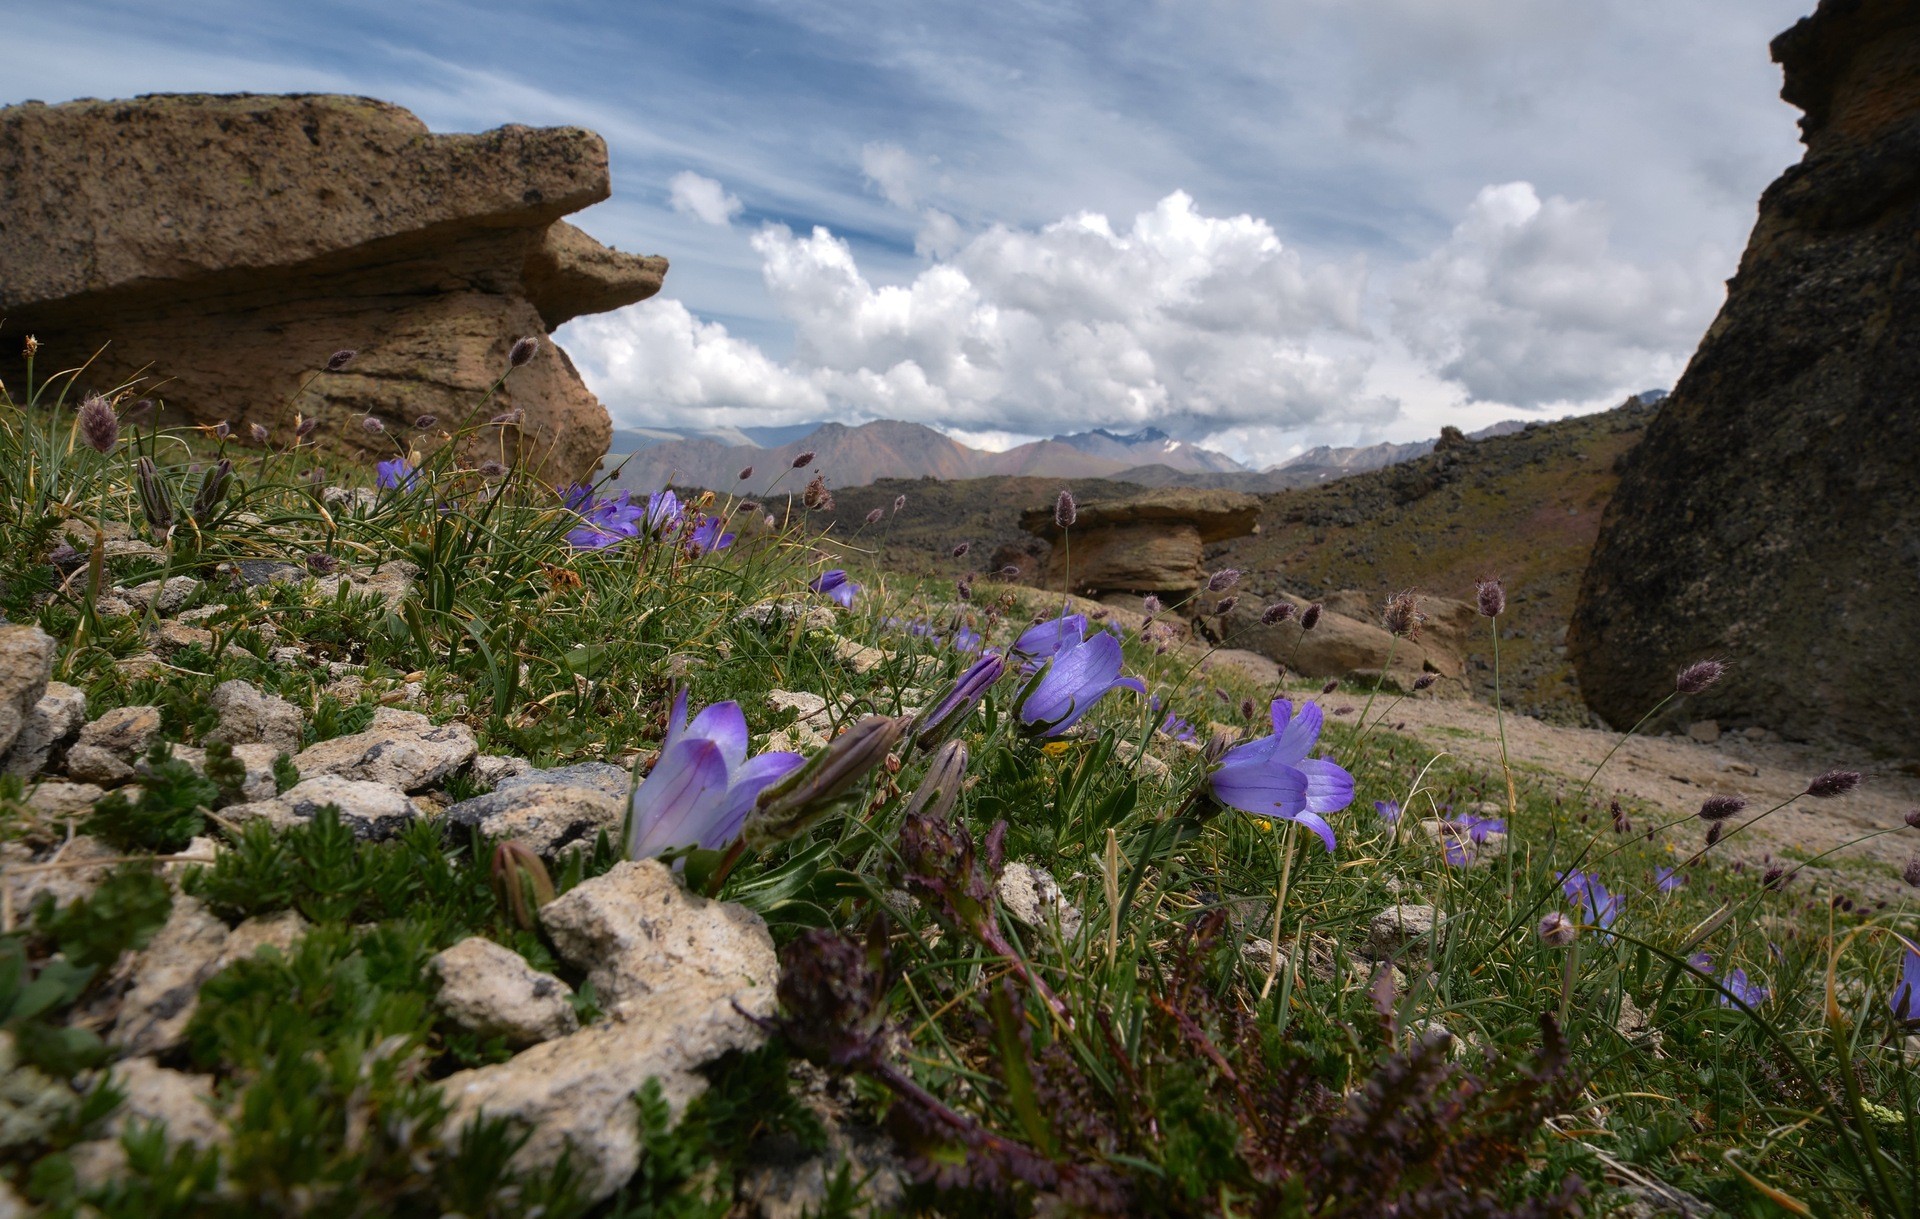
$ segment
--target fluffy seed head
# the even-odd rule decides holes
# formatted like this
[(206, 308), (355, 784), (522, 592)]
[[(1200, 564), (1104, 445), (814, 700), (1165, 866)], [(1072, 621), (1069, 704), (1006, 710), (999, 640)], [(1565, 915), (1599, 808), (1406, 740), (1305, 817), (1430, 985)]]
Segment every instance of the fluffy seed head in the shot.
[(255, 443), (261, 445), (267, 444), (269, 439), (269, 432), (265, 425), (255, 422), (250, 425), (250, 435)]
[(1483, 615), (1491, 618), (1496, 617), (1503, 612), (1506, 606), (1506, 594), (1501, 580), (1497, 577), (1490, 577), (1476, 582), (1476, 599), (1479, 612)]
[(821, 475), (817, 474), (808, 483), (803, 492), (803, 503), (810, 510), (832, 511), (834, 507), (834, 500)]
[(1000, 569), (999, 574), (1002, 579), (1009, 580), (1017, 578), (1020, 573), (1020, 568), (1016, 565), (1010, 565), (1005, 566)]
[(478, 473), (487, 478), (495, 478), (504, 477), (507, 473), (507, 467), (496, 460), (489, 460), (481, 463), (477, 468)]
[(1417, 692), (1431, 687), (1437, 681), (1437, 674), (1424, 673), (1413, 681), (1413, 690)]
[(1330, 679), (1326, 681), (1321, 689), (1322, 694), (1329, 694), (1335, 691), (1338, 686), (1338, 679)]
[(223, 441), (229, 438), (231, 434), (231, 426), (227, 421), (223, 420), (213, 426), (213, 434), (219, 439)]
[(1806, 794), (1819, 798), (1831, 798), (1846, 794), (1858, 787), (1864, 777), (1858, 772), (1837, 769), (1825, 772), (1811, 781), (1806, 790)]
[(1261, 621), (1263, 625), (1273, 625), (1287, 621), (1293, 617), (1295, 610), (1291, 603), (1279, 602), (1265, 608), (1261, 615)]
[(1747, 805), (1747, 801), (1741, 797), (1729, 795), (1715, 795), (1707, 798), (1703, 803), (1697, 815), (1703, 820), (1716, 823), (1725, 821), (1741, 812)]
[(496, 415), (488, 423), (493, 426), (519, 426), (524, 422), (525, 416), (524, 410), (520, 408), (514, 408)]
[(1763, 875), (1762, 880), (1763, 887), (1771, 891), (1777, 891), (1783, 887), (1788, 878), (1785, 869), (1781, 866), (1776, 864), (1768, 868)]
[(1409, 590), (1394, 594), (1387, 600), (1383, 615), (1384, 626), (1392, 635), (1403, 637), (1415, 637), (1426, 616), (1418, 610), (1418, 597)]
[(1143, 612), (1149, 617), (1156, 615), (1163, 609), (1162, 603), (1156, 595), (1149, 594), (1143, 599), (1142, 606)]
[(311, 552), (304, 557), (304, 563), (308, 570), (317, 576), (325, 576), (336, 572), (341, 566), (341, 561), (333, 555), (323, 552)]
[(324, 371), (337, 372), (344, 370), (357, 356), (357, 351), (353, 349), (341, 349), (333, 353), (326, 362)]
[(815, 459), (815, 451), (809, 450), (798, 454), (792, 459), (791, 468), (796, 469), (803, 469)]
[(1706, 846), (1710, 848), (1716, 844), (1721, 838), (1725, 822), (1715, 822), (1710, 825), (1706, 838)]
[(956, 559), (964, 558), (970, 552), (970, 542), (962, 542), (953, 547), (950, 556)]
[(1904, 817), (1904, 821), (1907, 826), (1911, 828), (1920, 829), (1920, 809), (1908, 810)]
[(1676, 691), (1683, 695), (1694, 695), (1704, 691), (1718, 681), (1724, 674), (1726, 666), (1721, 661), (1709, 659), (1696, 662), (1687, 666), (1676, 675), (1675, 684)]
[(865, 519), (866, 525), (871, 526), (879, 523), (884, 517), (884, 509), (876, 507), (868, 513)]
[(744, 467), (738, 472), (736, 477), (738, 481), (744, 482), (752, 478), (755, 468), (754, 466), (750, 465)]
[(296, 426), (295, 435), (297, 440), (303, 440), (312, 434), (317, 429), (319, 422), (317, 417), (301, 418)]
[(1309, 605), (1306, 610), (1302, 612), (1300, 623), (1303, 630), (1311, 631), (1317, 626), (1323, 611), (1323, 606), (1317, 602)]
[(1216, 605), (1215, 610), (1216, 615), (1224, 616), (1232, 612), (1237, 604), (1238, 598), (1234, 596), (1227, 596)]
[(123, 421), (137, 423), (143, 421), (152, 414), (155, 404), (151, 398), (143, 398), (136, 401), (123, 412)]
[(423, 431), (431, 430), (437, 426), (438, 420), (436, 415), (429, 413), (418, 416), (412, 425), (416, 430)]
[(1549, 913), (1542, 919), (1537, 928), (1537, 934), (1542, 943), (1550, 947), (1565, 947), (1573, 943), (1578, 933), (1578, 927), (1565, 913), (1554, 911)]
[(1057, 496), (1054, 515), (1055, 522), (1058, 527), (1064, 529), (1071, 527), (1077, 519), (1077, 504), (1070, 490), (1063, 488)]
[(508, 356), (509, 366), (513, 368), (521, 367), (529, 363), (539, 351), (539, 340), (532, 336), (526, 336), (516, 341), (510, 349)]
[(1632, 826), (1628, 816), (1618, 800), (1610, 801), (1609, 810), (1614, 831), (1619, 834), (1626, 834), (1632, 832)]
[(383, 421), (373, 416), (365, 416), (361, 422), (362, 430), (371, 435), (377, 435), (382, 433), (386, 430)]
[(1902, 879), (1911, 887), (1920, 888), (1920, 856), (1908, 861), (1902, 873)]
[(1213, 592), (1222, 592), (1232, 588), (1237, 582), (1241, 574), (1237, 569), (1227, 568), (1210, 574), (1207, 584), (1207, 590)]
[(907, 497), (903, 494), (896, 497), (892, 507), (892, 512), (896, 515), (905, 508), (907, 501)]
[(120, 422), (112, 406), (104, 396), (93, 394), (87, 396), (78, 411), (78, 425), (81, 438), (89, 447), (102, 454), (106, 454), (112, 450), (120, 435)]

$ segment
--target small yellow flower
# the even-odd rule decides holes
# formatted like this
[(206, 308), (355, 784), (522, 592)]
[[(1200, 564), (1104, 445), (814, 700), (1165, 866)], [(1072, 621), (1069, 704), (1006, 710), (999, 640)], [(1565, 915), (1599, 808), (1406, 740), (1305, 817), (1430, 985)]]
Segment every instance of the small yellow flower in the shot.
[(1272, 828), (1272, 822), (1263, 818), (1254, 818), (1254, 826), (1261, 832), (1270, 832)]
[(1042, 746), (1042, 752), (1050, 756), (1058, 757), (1064, 755), (1069, 749), (1072, 743), (1065, 741), (1052, 741)]

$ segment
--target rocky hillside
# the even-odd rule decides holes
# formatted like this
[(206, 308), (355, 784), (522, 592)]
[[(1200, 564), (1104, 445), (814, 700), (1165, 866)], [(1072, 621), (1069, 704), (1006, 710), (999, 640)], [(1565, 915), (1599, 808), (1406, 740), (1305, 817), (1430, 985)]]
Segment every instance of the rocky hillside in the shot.
[(1920, 668), (1919, 501), (1912, 492), (1920, 445), (1920, 7), (1907, 0), (1828, 0), (1772, 44), (1786, 77), (1782, 97), (1801, 108), (1806, 155), (1770, 186), (1726, 303), (1622, 478), (1581, 592), (1571, 641), (1583, 688), (1595, 709), (1616, 725), (1632, 722), (1648, 682), (1694, 655), (1717, 654), (1731, 662), (1729, 675), (1701, 706), (1719, 720), (1911, 759), (1920, 753), (1920, 695), (1907, 675)]

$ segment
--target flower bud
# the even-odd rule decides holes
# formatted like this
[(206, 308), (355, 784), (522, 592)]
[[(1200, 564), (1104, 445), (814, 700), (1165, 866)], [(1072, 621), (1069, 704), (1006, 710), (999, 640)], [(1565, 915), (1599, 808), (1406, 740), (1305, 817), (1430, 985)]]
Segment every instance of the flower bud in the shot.
[(1020, 568), (1016, 565), (1010, 564), (1002, 567), (997, 574), (1004, 580), (1012, 580), (1017, 578), (1020, 574)]
[(385, 424), (378, 418), (370, 415), (363, 418), (361, 422), (361, 429), (369, 435), (379, 435), (385, 431)]
[(851, 789), (883, 760), (905, 732), (908, 719), (875, 715), (864, 718), (843, 732), (798, 770), (761, 793), (743, 825), (743, 836), (749, 848), (757, 849), (797, 836), (834, 810)]
[(1207, 590), (1211, 592), (1223, 592), (1232, 588), (1237, 582), (1241, 574), (1237, 569), (1227, 568), (1211, 574), (1207, 581)]
[(112, 450), (120, 435), (120, 422), (112, 406), (104, 396), (92, 393), (86, 397), (77, 413), (78, 430), (83, 441), (97, 452), (104, 455)]
[(499, 461), (490, 459), (481, 463), (477, 468), (477, 472), (484, 478), (495, 479), (503, 477), (508, 473), (507, 467)]
[(1071, 527), (1077, 519), (1077, 505), (1070, 490), (1063, 488), (1059, 493), (1056, 501), (1054, 517), (1056, 525), (1063, 529)]
[(325, 363), (325, 372), (338, 372), (343, 370), (357, 357), (357, 351), (353, 349), (342, 349), (333, 353)]
[(914, 744), (921, 749), (932, 749), (955, 736), (976, 707), (1006, 670), (1005, 657), (997, 653), (988, 653), (973, 664), (942, 692), (916, 720), (914, 726)]
[(905, 508), (907, 501), (907, 497), (903, 494), (896, 497), (891, 511), (896, 515)]
[(421, 431), (429, 431), (437, 426), (438, 420), (436, 415), (429, 413), (418, 416), (412, 425), (415, 429)]
[(297, 424), (295, 431), (296, 440), (303, 440), (312, 434), (317, 429), (319, 422), (317, 417), (301, 418)]
[(958, 797), (964, 786), (969, 759), (968, 751), (963, 741), (955, 739), (947, 741), (937, 749), (927, 772), (907, 804), (905, 814), (908, 818), (923, 815), (944, 821), (949, 819)]
[(332, 574), (341, 569), (342, 563), (338, 558), (325, 552), (311, 552), (304, 556), (304, 564), (313, 575), (322, 577)]
[(269, 430), (261, 423), (255, 422), (250, 425), (250, 434), (254, 442), (259, 445), (266, 445), (270, 438)]
[(508, 361), (510, 368), (521, 368), (533, 360), (539, 349), (539, 340), (532, 336), (525, 336), (516, 341), (509, 350)]
[(495, 415), (489, 421), (489, 426), (518, 427), (523, 423), (525, 418), (525, 411), (521, 408), (513, 408)]
[(231, 427), (228, 421), (222, 420), (213, 427), (213, 434), (219, 439), (223, 441), (229, 438), (231, 431)]
[(1384, 608), (1383, 623), (1390, 634), (1400, 637), (1417, 637), (1420, 624), (1425, 620), (1425, 615), (1419, 611), (1417, 596), (1410, 591), (1404, 591), (1389, 598)]
[(232, 461), (223, 458), (204, 474), (191, 509), (191, 516), (197, 522), (204, 525), (209, 521), (226, 496), (233, 472)]
[(1537, 928), (1537, 935), (1541, 942), (1549, 947), (1562, 948), (1571, 945), (1577, 937), (1578, 931), (1577, 925), (1565, 913), (1554, 911), (1549, 913), (1542, 919)]
[(154, 531), (154, 538), (164, 541), (173, 528), (173, 495), (154, 464), (152, 457), (142, 457), (134, 466), (134, 489), (140, 493), (140, 513), (144, 514), (149, 529)]
[(1423, 673), (1412, 683), (1412, 689), (1417, 692), (1431, 687), (1437, 680), (1437, 675), (1432, 673)]
[(1143, 598), (1142, 609), (1146, 616), (1150, 618), (1160, 613), (1164, 607), (1161, 601), (1155, 594), (1148, 594)]
[(1920, 808), (1910, 810), (1905, 814), (1903, 819), (1906, 825), (1910, 828), (1920, 829)]
[(869, 512), (865, 518), (865, 525), (870, 526), (878, 524), (884, 517), (884, 509), (876, 507)]
[(1920, 857), (1916, 857), (1908, 862), (1902, 872), (1902, 878), (1907, 885), (1916, 888), (1920, 888)]
[(1274, 625), (1288, 621), (1294, 616), (1295, 608), (1291, 603), (1279, 602), (1265, 608), (1262, 612), (1260, 621), (1264, 625)]
[(1832, 770), (1822, 774), (1811, 781), (1806, 790), (1805, 794), (1819, 798), (1831, 798), (1846, 794), (1855, 789), (1862, 781), (1862, 775), (1858, 772), (1843, 770)]
[(1326, 681), (1321, 689), (1322, 695), (1332, 693), (1338, 688), (1338, 679), (1330, 679)]
[(555, 899), (555, 890), (550, 875), (538, 855), (520, 841), (508, 840), (497, 844), (492, 858), (490, 884), (497, 898), (508, 910), (513, 921), (523, 929), (534, 930), (538, 920), (538, 910)]
[(811, 510), (834, 511), (834, 499), (824, 480), (823, 476), (817, 473), (806, 485), (802, 497), (804, 506)]
[(742, 468), (737, 474), (737, 481), (745, 482), (753, 477), (755, 466), (749, 465)]
[(962, 542), (951, 549), (951, 557), (955, 559), (963, 558), (970, 552), (970, 542)]
[(1694, 695), (1702, 692), (1718, 681), (1725, 673), (1725, 664), (1716, 660), (1703, 660), (1689, 665), (1678, 673), (1675, 680), (1676, 692), (1683, 695)]
[(812, 449), (798, 453), (792, 460), (791, 467), (795, 470), (804, 468), (814, 460), (816, 454)]
[(1300, 620), (1301, 630), (1306, 631), (1312, 631), (1317, 625), (1323, 611), (1321, 603), (1316, 602), (1309, 605), (1306, 610), (1302, 612)]
[(1479, 611), (1482, 615), (1491, 618), (1499, 616), (1506, 607), (1506, 595), (1503, 584), (1498, 577), (1491, 577), (1476, 582), (1476, 598)]

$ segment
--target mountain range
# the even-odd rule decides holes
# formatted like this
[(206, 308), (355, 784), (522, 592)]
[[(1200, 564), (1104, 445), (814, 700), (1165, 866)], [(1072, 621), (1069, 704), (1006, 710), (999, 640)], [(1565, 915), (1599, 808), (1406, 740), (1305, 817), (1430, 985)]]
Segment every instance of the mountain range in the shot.
[[(1411, 460), (1433, 451), (1434, 440), (1339, 448), (1322, 445), (1266, 470), (1251, 470), (1225, 454), (1173, 438), (1155, 427), (1124, 434), (1102, 428), (1035, 441), (998, 452), (971, 448), (923, 424), (885, 420), (850, 426), (838, 423), (698, 430), (637, 428), (617, 430), (604, 466), (614, 484), (640, 493), (670, 485), (763, 494), (776, 484), (795, 491), (805, 480), (788, 474), (799, 453), (813, 452), (809, 466), (836, 488), (866, 485), (882, 479), (968, 479), (1003, 475), (1054, 478), (1103, 478), (1149, 486), (1198, 486), (1264, 492), (1310, 485)], [(1470, 434), (1475, 439), (1521, 431), (1527, 425), (1511, 420)]]

